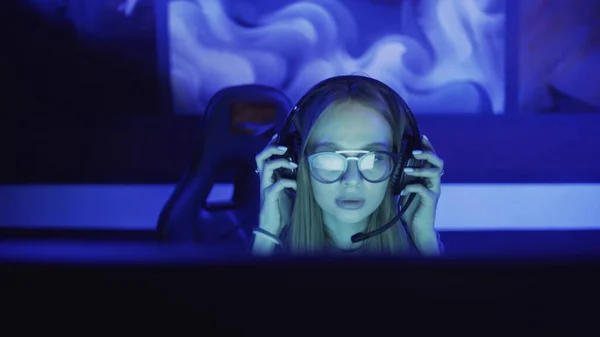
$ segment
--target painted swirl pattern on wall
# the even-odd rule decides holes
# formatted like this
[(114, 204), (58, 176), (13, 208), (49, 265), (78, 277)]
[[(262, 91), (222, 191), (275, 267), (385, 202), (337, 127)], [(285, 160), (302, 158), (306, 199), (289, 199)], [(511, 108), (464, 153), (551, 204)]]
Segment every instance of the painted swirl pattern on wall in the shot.
[(452, 114), (502, 114), (504, 107), (505, 11), (503, 0), (405, 1), (273, 1), (269, 0), (251, 1), (199, 0), (195, 1), (170, 1), (168, 8), (172, 89), (177, 113), (200, 114), (211, 96), (218, 90), (228, 86), (250, 83), (260, 83), (280, 88), (294, 101), (316, 82), (334, 75), (361, 73), (382, 80), (401, 94), (411, 105), (417, 114), (435, 113)]

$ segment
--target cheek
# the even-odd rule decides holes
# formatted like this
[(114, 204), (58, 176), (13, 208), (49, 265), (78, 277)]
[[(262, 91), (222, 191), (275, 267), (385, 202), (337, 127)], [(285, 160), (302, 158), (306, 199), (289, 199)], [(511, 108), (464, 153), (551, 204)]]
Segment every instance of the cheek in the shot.
[(323, 208), (327, 205), (335, 203), (334, 201), (338, 194), (338, 187), (337, 189), (338, 184), (324, 184), (317, 181), (311, 178), (311, 185), (313, 192), (314, 198), (318, 205)]
[(367, 196), (366, 197), (369, 203), (379, 205), (383, 200), (387, 192), (388, 188), (389, 180), (376, 184), (366, 183), (366, 192)]

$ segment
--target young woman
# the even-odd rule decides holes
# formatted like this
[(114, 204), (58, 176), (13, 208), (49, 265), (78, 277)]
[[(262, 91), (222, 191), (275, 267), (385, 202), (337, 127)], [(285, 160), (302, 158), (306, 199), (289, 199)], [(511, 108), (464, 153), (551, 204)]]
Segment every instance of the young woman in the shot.
[[(416, 197), (403, 215), (407, 229), (399, 223), (381, 234), (360, 242), (351, 242), (352, 235), (377, 229), (392, 220), (397, 214), (397, 197), (392, 193), (390, 181), (407, 121), (405, 111), (400, 107), (390, 108), (381, 87), (372, 81), (358, 79), (350, 84), (345, 81), (335, 81), (311, 94), (309, 101), (296, 112), (295, 126), (301, 135), (300, 155), (297, 163), (278, 157), (286, 153), (287, 147), (276, 146), (277, 134), (255, 158), (261, 186), (261, 211), (253, 245), (253, 255), (270, 255), (279, 251), (294, 255), (351, 254), (398, 255), (407, 254), (412, 246), (423, 255), (440, 255), (441, 246), (434, 224), (437, 202), (440, 196), (440, 179), (443, 172), (443, 161), (436, 154), (429, 140), (423, 135), (422, 146), (425, 151), (412, 152), (413, 157), (428, 164), (424, 168), (404, 169), (405, 177), (419, 177), (423, 183), (406, 185), (400, 197), (415, 193)], [(296, 170), (296, 179), (274, 179), (276, 169)], [(295, 199), (290, 197), (286, 189), (296, 190)]]

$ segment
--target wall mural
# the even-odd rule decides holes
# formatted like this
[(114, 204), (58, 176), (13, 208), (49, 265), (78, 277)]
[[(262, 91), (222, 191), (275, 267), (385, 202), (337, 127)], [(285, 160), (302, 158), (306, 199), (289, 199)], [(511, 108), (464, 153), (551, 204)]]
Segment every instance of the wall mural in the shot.
[(465, 0), (437, 1), (433, 0), (373, 1), (356, 0), (348, 1), (324, 0), (317, 1), (219, 0), (175, 1), (168, 3), (168, 24), (171, 84), (176, 112), (184, 114), (200, 114), (215, 91), (228, 86), (251, 83), (265, 84), (282, 89), (292, 100), (296, 100), (316, 82), (334, 75), (361, 73), (382, 80), (401, 94), (418, 114), (501, 114), (504, 110), (504, 63), (505, 6), (502, 0)]
[[(109, 0), (100, 2), (93, 0), (50, 1), (45, 0), (24, 0), (49, 18), (65, 12), (83, 40), (102, 39), (102, 46), (111, 45), (127, 58), (139, 60), (156, 58), (151, 43), (138, 41), (155, 39), (154, 31), (166, 29), (166, 34), (155, 35), (169, 39), (170, 49), (160, 51), (170, 58), (170, 78), (176, 114), (201, 114), (209, 98), (222, 87), (248, 83), (261, 83), (281, 88), (293, 101), (320, 79), (339, 74), (362, 73), (383, 80), (404, 96), (418, 114), (504, 114), (506, 80), (517, 83), (518, 97), (505, 98), (518, 103), (518, 114), (600, 112), (600, 62), (600, 0), (322, 0), (316, 1), (276, 0)], [(169, 21), (166, 26), (155, 27), (151, 12), (165, 4), (167, 9), (155, 12)], [(514, 50), (507, 50), (512, 59), (506, 59), (505, 44)], [(508, 15), (516, 15), (515, 20), (507, 20)], [(507, 28), (507, 21), (518, 29)]]

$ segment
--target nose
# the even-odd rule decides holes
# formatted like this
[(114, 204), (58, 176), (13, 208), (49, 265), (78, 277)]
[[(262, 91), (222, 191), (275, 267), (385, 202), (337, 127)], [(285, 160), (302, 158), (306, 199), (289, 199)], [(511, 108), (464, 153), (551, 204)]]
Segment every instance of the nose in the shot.
[(353, 186), (358, 185), (362, 180), (358, 167), (358, 161), (356, 160), (348, 160), (348, 167), (342, 178), (342, 182), (344, 185), (348, 185)]

